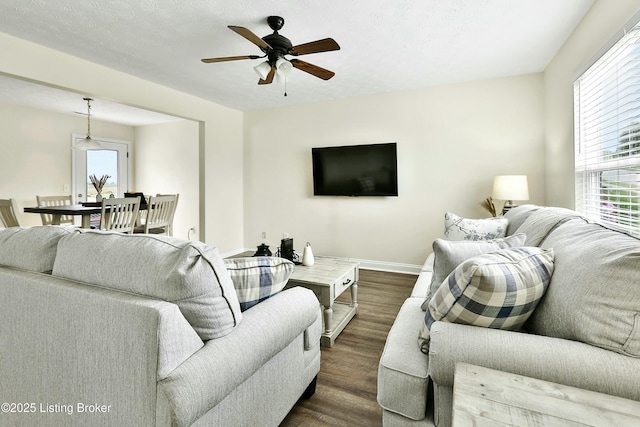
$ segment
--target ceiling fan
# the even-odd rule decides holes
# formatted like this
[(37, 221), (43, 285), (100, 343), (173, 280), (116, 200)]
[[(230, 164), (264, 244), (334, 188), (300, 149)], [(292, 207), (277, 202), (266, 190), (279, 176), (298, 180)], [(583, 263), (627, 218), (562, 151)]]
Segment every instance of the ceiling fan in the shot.
[(254, 68), (260, 77), (258, 84), (271, 84), (276, 73), (285, 76), (290, 71), (292, 67), (308, 73), (324, 80), (328, 80), (333, 77), (335, 73), (307, 62), (294, 58), (289, 60), (284, 57), (288, 55), (296, 56), (337, 50), (341, 48), (331, 37), (299, 45), (293, 46), (290, 40), (277, 32), (284, 26), (284, 18), (277, 16), (269, 16), (266, 21), (274, 33), (261, 38), (257, 36), (247, 28), (229, 25), (230, 29), (259, 47), (265, 55), (249, 55), (201, 59), (205, 63), (211, 63), (250, 59), (268, 58), (267, 60)]

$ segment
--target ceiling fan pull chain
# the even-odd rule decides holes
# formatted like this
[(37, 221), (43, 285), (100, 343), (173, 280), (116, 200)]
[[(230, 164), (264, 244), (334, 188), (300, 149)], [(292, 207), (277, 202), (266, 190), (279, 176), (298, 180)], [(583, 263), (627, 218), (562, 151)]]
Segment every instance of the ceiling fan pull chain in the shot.
[(287, 94), (287, 78), (286, 76), (284, 77), (285, 87), (284, 95), (286, 98)]

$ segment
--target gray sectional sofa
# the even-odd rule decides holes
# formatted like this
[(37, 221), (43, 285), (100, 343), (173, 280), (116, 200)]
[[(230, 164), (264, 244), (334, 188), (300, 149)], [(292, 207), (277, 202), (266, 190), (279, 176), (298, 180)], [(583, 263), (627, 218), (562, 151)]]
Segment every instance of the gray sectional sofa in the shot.
[(55, 226), (0, 229), (0, 395), (2, 402), (0, 425), (21, 426), (277, 426), (303, 394), (312, 394), (320, 364), (320, 337), (322, 321), (319, 304), (313, 292), (300, 287), (282, 291), (241, 313), (234, 287), (215, 246), (160, 236), (131, 235), (73, 230)]
[(433, 253), (429, 256), (414, 288), (412, 296), (405, 301), (390, 332), (379, 364), (378, 387), (378, 401), (383, 410), (383, 426), (447, 426), (451, 425), (454, 374), (455, 363), (462, 362), (514, 373), (640, 401), (640, 240), (588, 221), (572, 210), (528, 205), (513, 209), (505, 215), (508, 220), (507, 237), (521, 232), (526, 235), (525, 246), (552, 249), (555, 255), (553, 274), (544, 295), (525, 324), (524, 330), (512, 331), (438, 321), (431, 326), (428, 354), (422, 354), (417, 340), (426, 317), (422, 307), (428, 294), (434, 266)]

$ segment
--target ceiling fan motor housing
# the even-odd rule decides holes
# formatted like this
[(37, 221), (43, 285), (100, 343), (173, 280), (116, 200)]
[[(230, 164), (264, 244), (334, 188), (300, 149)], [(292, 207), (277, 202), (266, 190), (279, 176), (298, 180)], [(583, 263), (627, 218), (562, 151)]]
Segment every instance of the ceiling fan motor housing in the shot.
[(278, 58), (283, 57), (291, 50), (293, 46), (290, 40), (274, 31), (274, 33), (266, 36), (261, 39), (272, 47), (272, 49), (263, 50), (268, 56), (268, 61), (272, 66), (276, 62)]

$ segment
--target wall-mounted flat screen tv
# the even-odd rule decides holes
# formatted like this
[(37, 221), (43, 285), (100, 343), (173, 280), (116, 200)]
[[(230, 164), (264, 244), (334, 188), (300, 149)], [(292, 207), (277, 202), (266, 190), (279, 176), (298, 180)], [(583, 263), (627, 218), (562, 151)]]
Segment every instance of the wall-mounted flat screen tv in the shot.
[(334, 147), (312, 148), (313, 177), (314, 195), (319, 196), (398, 196), (397, 169), (397, 143), (384, 143), (382, 144), (372, 144)]

